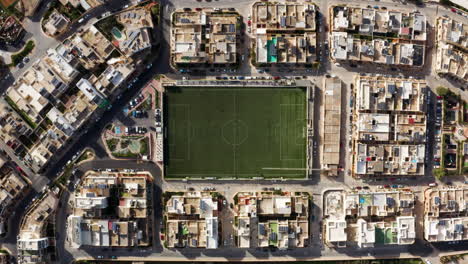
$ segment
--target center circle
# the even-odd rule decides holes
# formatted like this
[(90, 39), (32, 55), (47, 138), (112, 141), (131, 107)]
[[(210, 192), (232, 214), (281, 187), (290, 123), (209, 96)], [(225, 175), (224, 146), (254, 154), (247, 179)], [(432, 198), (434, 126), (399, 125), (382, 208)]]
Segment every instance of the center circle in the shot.
[(222, 136), (225, 142), (234, 146), (240, 145), (247, 139), (248, 135), (248, 128), (245, 122), (241, 120), (235, 119), (229, 121), (225, 123), (222, 129)]

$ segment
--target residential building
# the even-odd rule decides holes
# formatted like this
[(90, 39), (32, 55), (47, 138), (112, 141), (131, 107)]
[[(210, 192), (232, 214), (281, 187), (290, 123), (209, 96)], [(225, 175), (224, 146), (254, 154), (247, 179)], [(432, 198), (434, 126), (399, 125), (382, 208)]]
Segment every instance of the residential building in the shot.
[(56, 10), (54, 10), (48, 19), (44, 26), (45, 30), (49, 35), (53, 36), (62, 32), (70, 24), (70, 20), (64, 15), (60, 13)]
[(316, 52), (316, 11), (315, 5), (307, 3), (295, 3), (291, 2), (283, 3), (276, 3), (255, 2), (252, 7), (252, 21), (250, 26), (256, 39), (252, 46), (255, 51), (256, 59), (256, 63), (288, 63), (311, 64), (317, 59)]
[(391, 176), (424, 175), (425, 151), (425, 144), (415, 145), (376, 144), (357, 143), (356, 147), (356, 152), (354, 160), (354, 172), (356, 176)]
[(341, 6), (332, 6), (329, 13), (333, 14), (330, 39), (331, 45), (331, 56), (333, 60), (344, 62), (349, 61), (358, 61), (393, 66), (424, 66), (425, 44), (427, 38), (426, 17), (418, 12), (406, 13), (394, 10), (379, 10), (364, 8)]
[(407, 216), (405, 217), (396, 217), (396, 221), (386, 222), (368, 222), (361, 218), (357, 220), (357, 243), (358, 247), (363, 248), (373, 247), (377, 244), (390, 245), (394, 244), (397, 245), (405, 245), (414, 244), (416, 236), (415, 229), (415, 216)]
[(7, 175), (4, 175), (0, 181), (0, 234), (5, 234), (5, 228), (11, 215), (12, 207), (18, 203), (20, 199), (24, 196), (28, 188), (28, 183), (19, 175), (10, 170)]
[(119, 13), (116, 17), (117, 21), (125, 26), (121, 33), (122, 34), (121, 38), (116, 38), (116, 42), (118, 43), (118, 47), (125, 56), (129, 57), (146, 49), (149, 49), (152, 45), (152, 28), (154, 27), (152, 18), (150, 10), (144, 7), (137, 8), (133, 8), (129, 10)]
[(103, 107), (108, 104), (108, 102), (105, 96), (99, 91), (96, 88), (93, 84), (91, 84), (89, 80), (85, 79), (80, 79), (77, 83), (76, 85), (79, 90), (86, 96), (88, 100), (100, 106), (101, 107)]
[(71, 242), (71, 246), (78, 249), (82, 246), (107, 247), (109, 246), (118, 247), (145, 246), (149, 244), (148, 228), (149, 218), (148, 208), (149, 208), (147, 191), (150, 186), (149, 181), (150, 175), (146, 173), (129, 174), (129, 173), (122, 174), (118, 173), (98, 174), (90, 172), (85, 177), (82, 183), (78, 187), (74, 195), (74, 203), (73, 214), (68, 217), (68, 226), (67, 235)]
[(238, 47), (237, 40), (239, 34), (238, 30), (240, 26), (240, 18), (237, 13), (218, 11), (211, 9), (202, 9), (199, 11), (176, 11), (173, 15), (172, 19), (173, 26), (171, 29), (171, 52), (172, 62), (176, 64), (198, 64), (205, 63), (227, 65), (233, 64), (237, 62), (237, 51)]
[(100, 93), (106, 96), (110, 96), (112, 92), (123, 84), (128, 77), (132, 74), (135, 69), (134, 65), (127, 63), (123, 63), (117, 60), (115, 63), (111, 63), (108, 60), (108, 65), (106, 69), (98, 76), (92, 75), (88, 80)]
[(58, 97), (68, 88), (70, 83), (78, 76), (78, 71), (53, 49), (49, 49), (46, 56), (42, 59), (35, 62), (7, 91), (8, 100), (15, 104), (24, 114), (37, 123), (41, 121), (40, 113), (50, 102), (51, 96)]
[(401, 66), (405, 65), (410, 66), (422, 66), (424, 63), (425, 49), (424, 45), (404, 43), (400, 43), (380, 38), (376, 38), (372, 40), (355, 38), (355, 37), (352, 33), (342, 32), (331, 32), (331, 53), (332, 59), (339, 61), (346, 61), (344, 60), (384, 64), (389, 65)]
[(69, 63), (73, 63), (73, 62), (82, 64), (84, 68), (91, 70), (96, 68), (100, 65), (106, 63), (107, 59), (113, 56), (120, 56), (120, 54), (111, 42), (93, 25), (92, 25), (80, 33), (76, 33), (67, 39), (56, 48), (57, 52), (63, 56)]
[(377, 245), (404, 245), (413, 244), (416, 238), (414, 209), (415, 205), (415, 197), (412, 192), (397, 190), (399, 191), (382, 191), (372, 192), (366, 191), (350, 192), (346, 192), (342, 190), (331, 190), (325, 192), (324, 199), (324, 216), (325, 242), (332, 247), (339, 247), (356, 246), (360, 248), (374, 247)]
[(1, 98), (0, 101), (0, 139), (16, 152), (17, 151), (24, 150), (25, 147), (22, 142), (27, 143), (26, 139), (33, 135), (34, 128), (30, 126), (29, 122), (23, 119), (21, 115), (12, 108), (5, 99)]
[(448, 18), (442, 17), (437, 18), (437, 32), (436, 36), (437, 50), (435, 64), (436, 62), (436, 72), (454, 77), (464, 82), (468, 82), (468, 65), (467, 67), (468, 59), (468, 23), (465, 23)]
[(264, 28), (268, 30), (281, 30), (288, 31), (305, 30), (316, 31), (316, 8), (313, 4), (307, 3), (301, 3), (291, 2), (283, 3), (277, 2), (273, 3), (255, 2), (252, 6), (252, 24), (253, 29), (257, 29)]
[(129, 59), (121, 55), (120, 51), (95, 27), (92, 26), (80, 34), (76, 34), (68, 39), (61, 45), (57, 47), (58, 52), (62, 54), (71, 62), (78, 62), (88, 69), (92, 71), (97, 68), (104, 68), (104, 71), (100, 70), (97, 74), (93, 74), (86, 80), (102, 94), (109, 97), (115, 90), (121, 86), (124, 82), (133, 72), (135, 67)]
[(257, 30), (256, 39), (256, 63), (313, 63), (316, 59), (316, 36), (315, 32), (299, 33), (297, 34), (289, 33), (285, 36), (281, 33), (275, 34), (267, 31)]
[(186, 192), (181, 195), (175, 194), (171, 196), (166, 202), (165, 208), (166, 218), (166, 238), (165, 245), (170, 248), (179, 247), (188, 247), (214, 249), (218, 248), (219, 244), (219, 239), (218, 200), (212, 196), (216, 193), (204, 192)]
[[(268, 247), (272, 246), (280, 249), (284, 249), (300, 247), (306, 247), (309, 243), (309, 224), (308, 220), (309, 208), (309, 196), (307, 193), (271, 192), (260, 192), (254, 193), (246, 192), (236, 193), (237, 201), (235, 207), (237, 223), (236, 227), (238, 247), (242, 248), (259, 247)], [(257, 230), (256, 235), (251, 232)]]
[(368, 176), (391, 175), (420, 175), (424, 174), (425, 152), (426, 128), (425, 100), (426, 86), (425, 80), (409, 79), (394, 77), (372, 76), (357, 76), (356, 81), (356, 114), (354, 115), (356, 127), (354, 134), (355, 148), (353, 173), (359, 177)]
[(450, 188), (430, 188), (425, 191), (425, 199), (424, 238), (430, 242), (444, 242), (468, 240), (468, 188), (465, 186), (458, 186)]
[(50, 261), (47, 249), (49, 247), (50, 243), (49, 239), (46, 234), (47, 226), (50, 220), (54, 221), (53, 219), (55, 210), (59, 200), (57, 196), (58, 190), (49, 191), (42, 195), (38, 200), (34, 201), (22, 219), (21, 219), (19, 235), (17, 243), (18, 257), (18, 263), (22, 264), (33, 263), (45, 264), (50, 262)]

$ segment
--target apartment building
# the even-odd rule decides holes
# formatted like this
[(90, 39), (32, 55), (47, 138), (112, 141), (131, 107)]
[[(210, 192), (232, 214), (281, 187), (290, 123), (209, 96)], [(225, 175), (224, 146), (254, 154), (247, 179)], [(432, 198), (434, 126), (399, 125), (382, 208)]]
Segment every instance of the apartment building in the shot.
[(188, 247), (214, 249), (218, 248), (219, 244), (219, 239), (218, 200), (212, 196), (216, 193), (206, 192), (186, 192), (182, 194), (175, 194), (170, 196), (165, 205), (166, 223), (166, 235), (165, 246), (169, 248), (180, 247)]
[(316, 9), (315, 5), (307, 3), (295, 3), (291, 2), (285, 3), (276, 3), (255, 2), (252, 7), (252, 21), (249, 25), (256, 39), (252, 46), (255, 51), (256, 58), (256, 63), (300, 63), (298, 64), (313, 63), (317, 59), (316, 52), (317, 39), (316, 38)]
[(426, 25), (426, 17), (418, 12), (405, 13), (393, 10), (381, 10), (340, 6), (332, 6), (329, 13), (333, 14), (331, 20), (331, 33), (330, 38), (332, 59), (336, 61), (355, 61), (387, 65), (408, 66), (423, 66), (425, 54), (425, 43), (427, 38)]
[(468, 210), (467, 206), (468, 202), (468, 188), (465, 186), (458, 186), (451, 188), (430, 188), (425, 191), (425, 201), (424, 236), (427, 241), (432, 242), (444, 242), (468, 240)]
[(377, 245), (406, 245), (415, 243), (415, 218), (414, 214), (415, 198), (413, 192), (401, 191), (384, 191), (370, 192), (366, 191), (350, 192), (346, 192), (342, 190), (330, 190), (325, 193), (324, 198), (324, 218), (325, 242), (332, 247), (337, 247), (356, 246), (360, 248), (373, 247)]
[(102, 174), (88, 173), (74, 195), (74, 203), (73, 214), (69, 216), (67, 220), (69, 225), (67, 232), (72, 247), (77, 248), (83, 246), (106, 247), (122, 247), (145, 246), (149, 245), (148, 229), (148, 225), (151, 221), (148, 212), (149, 205), (147, 191), (150, 187), (149, 180), (149, 173), (127, 174), (114, 173), (112, 174)]
[(139, 8), (133, 8), (129, 10), (119, 13), (116, 17), (117, 21), (123, 25), (124, 25), (124, 29), (121, 31), (122, 35), (119, 39), (114, 33), (114, 35), (118, 44), (117, 46), (125, 56), (130, 57), (146, 49), (149, 49), (152, 45), (152, 36), (151, 31), (154, 26), (150, 10), (144, 7)]
[(5, 226), (7, 225), (10, 215), (12, 211), (12, 207), (18, 203), (21, 198), (25, 195), (29, 185), (23, 178), (12, 171), (9, 171), (5, 176), (4, 174), (0, 180), (0, 234), (5, 234)]
[(57, 207), (59, 199), (57, 198), (58, 189), (52, 191), (48, 191), (37, 200), (34, 203), (29, 209), (21, 220), (19, 235), (17, 243), (18, 257), (18, 263), (25, 264), (29, 263), (42, 264), (50, 263), (50, 261), (47, 249), (49, 247), (50, 243), (49, 239), (46, 234), (46, 231), (49, 221), (53, 221), (55, 210)]
[(425, 105), (426, 84), (424, 80), (397, 78), (399, 77), (367, 76), (357, 76), (356, 81), (356, 110), (353, 118), (356, 125), (354, 132), (355, 149), (353, 173), (358, 176), (401, 175), (421, 175), (424, 173), (426, 128), (427, 120), (425, 112)]
[(68, 61), (79, 63), (88, 70), (92, 70), (98, 68), (105, 68), (92, 75), (86, 80), (93, 86), (92, 90), (96, 90), (101, 94), (107, 96), (111, 95), (115, 90), (122, 85), (125, 81), (133, 72), (135, 68), (131, 61), (123, 57), (118, 49), (95, 27), (93, 25), (80, 34), (75, 35), (68, 39), (62, 44), (57, 47), (58, 52), (64, 56)]
[(237, 41), (240, 27), (240, 17), (237, 13), (211, 9), (200, 9), (200, 11), (177, 11), (173, 13), (172, 20), (173, 25), (171, 29), (171, 52), (172, 62), (179, 65), (208, 63), (213, 64), (228, 65), (237, 63), (237, 53), (238, 45)]
[[(309, 244), (309, 223), (308, 219), (309, 211), (309, 194), (305, 193), (275, 192), (259, 192), (255, 193), (247, 192), (236, 193), (237, 202), (235, 206), (236, 216), (237, 246), (241, 248), (260, 247), (274, 247), (282, 249), (305, 247)], [(251, 231), (256, 230), (256, 235)]]
[(5, 99), (1, 98), (0, 101), (0, 139), (16, 152), (20, 152), (24, 150), (23, 142), (26, 143), (25, 139), (36, 136), (33, 132), (35, 127), (31, 127), (30, 123), (26, 120), (17, 112), (11, 107)]
[(60, 33), (65, 29), (67, 28), (71, 21), (64, 15), (60, 13), (56, 10), (54, 10), (48, 19), (44, 26), (46, 33), (52, 36), (56, 35)]
[(439, 17), (436, 22), (437, 26), (437, 32), (436, 36), (437, 50), (435, 64), (436, 62), (436, 71), (440, 74), (454, 77), (464, 82), (468, 82), (468, 24), (445, 17)]
[(73, 65), (69, 64), (64, 58), (53, 49), (49, 49), (46, 56), (42, 59), (37, 61), (8, 89), (6, 93), (8, 100), (15, 104), (18, 108), (34, 122), (41, 122), (40, 112), (50, 103), (49, 98), (59, 96), (66, 91), (72, 81), (78, 76), (78, 72)]

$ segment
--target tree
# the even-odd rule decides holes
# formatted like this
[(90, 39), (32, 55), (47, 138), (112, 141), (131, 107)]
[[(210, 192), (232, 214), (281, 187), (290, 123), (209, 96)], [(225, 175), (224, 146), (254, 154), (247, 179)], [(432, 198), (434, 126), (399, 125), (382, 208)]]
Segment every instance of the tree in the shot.
[(159, 24), (160, 9), (159, 4), (152, 6), (151, 8), (151, 12), (153, 16), (153, 18), (157, 25), (158, 24)]
[(439, 96), (443, 96), (444, 97), (449, 94), (450, 91), (445, 87), (441, 86), (440, 86), (436, 88), (437, 93)]
[(446, 176), (446, 170), (443, 168), (437, 168), (439, 169), (434, 169), (433, 171), (433, 175), (438, 179), (440, 180), (441, 179)]
[(449, 6), (453, 4), (451, 1), (447, 0), (440, 0), (440, 4), (444, 5)]

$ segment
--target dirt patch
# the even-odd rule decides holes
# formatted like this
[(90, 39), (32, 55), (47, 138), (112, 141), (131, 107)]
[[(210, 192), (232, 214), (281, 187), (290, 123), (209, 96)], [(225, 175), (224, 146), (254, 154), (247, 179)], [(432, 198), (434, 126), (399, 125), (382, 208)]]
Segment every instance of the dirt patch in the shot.
[(1, 3), (2, 7), (7, 8), (14, 4), (17, 0), (0, 0), (0, 5)]
[[(41, 1), (42, 0), (20, 0), (21, 5), (22, 5), (24, 10), (24, 14), (27, 16), (32, 16), (35, 12)], [(7, 0), (0, 0), (1, 1), (9, 1)]]

